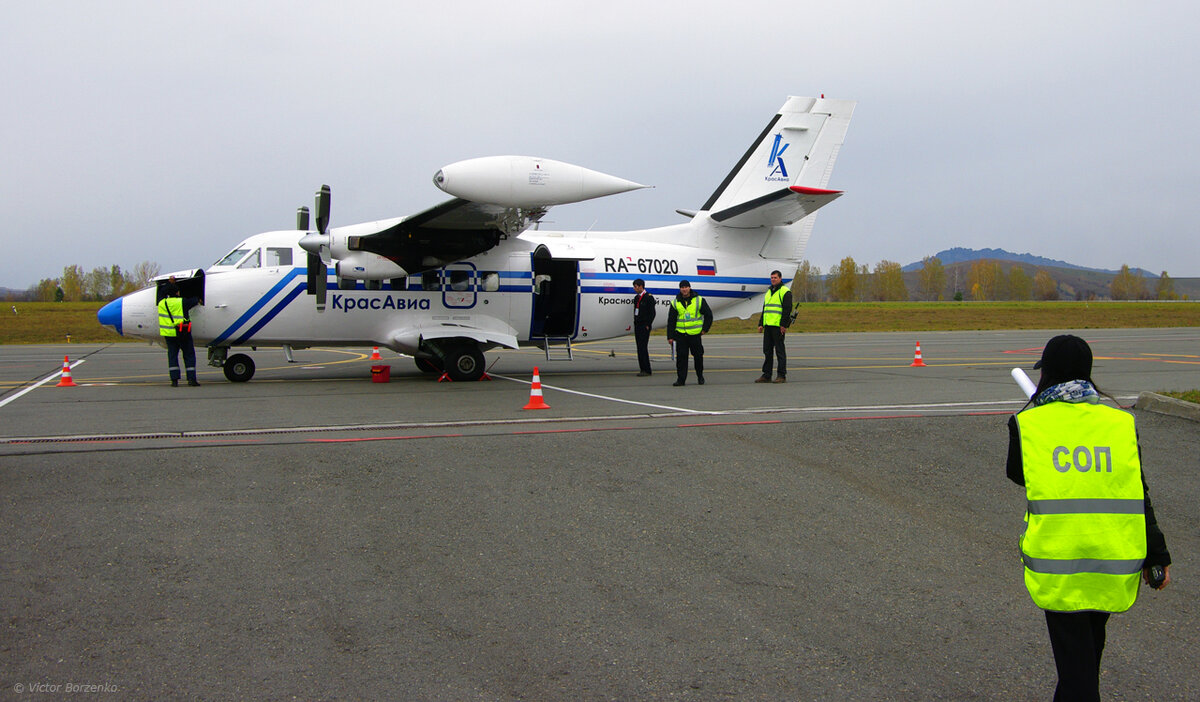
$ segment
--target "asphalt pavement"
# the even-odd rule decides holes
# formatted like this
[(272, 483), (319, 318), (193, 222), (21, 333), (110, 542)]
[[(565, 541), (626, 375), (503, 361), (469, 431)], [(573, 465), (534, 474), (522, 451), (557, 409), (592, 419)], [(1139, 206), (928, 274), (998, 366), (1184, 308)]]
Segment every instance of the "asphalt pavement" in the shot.
[[(762, 358), (756, 336), (706, 336), (707, 384), (676, 387), (665, 339), (652, 339), (655, 375), (637, 379), (631, 339), (581, 344), (573, 362), (548, 361), (537, 351), (489, 353), (491, 382), (440, 384), (394, 353), (375, 363), (355, 349), (303, 349), (290, 364), (278, 350), (259, 350), (256, 379), (239, 385), (204, 367), (199, 388), (167, 386), (162, 351), (144, 345), (0, 347), (0, 524), (2, 528), (0, 694), (95, 692), (119, 698), (488, 699), (1047, 699), (1055, 678), (1043, 617), (1025, 593), (1016, 549), (1024, 492), (1004, 477), (1007, 417), (1023, 403), (1008, 370), (1031, 367), (1050, 332), (790, 335), (788, 383), (754, 385)], [(1199, 699), (1200, 627), (1195, 572), (1200, 424), (1177, 417), (1134, 409), (1155, 506), (1174, 558), (1170, 589), (1143, 593), (1132, 611), (1111, 619), (1101, 684), (1106, 699)], [(1095, 379), (1124, 406), (1142, 391), (1200, 387), (1200, 329), (1082, 330), (1097, 355)], [(550, 410), (524, 410), (536, 365)], [(55, 388), (65, 354), (78, 388)], [(371, 383), (370, 365), (391, 365), (391, 383)], [(926, 367), (911, 366), (918, 340)]]

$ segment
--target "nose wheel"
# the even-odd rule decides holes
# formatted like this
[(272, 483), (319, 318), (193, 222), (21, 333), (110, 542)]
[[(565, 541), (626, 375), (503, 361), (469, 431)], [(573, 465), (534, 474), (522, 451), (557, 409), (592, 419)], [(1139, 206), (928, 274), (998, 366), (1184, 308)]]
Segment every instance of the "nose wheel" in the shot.
[(255, 365), (253, 360), (247, 354), (235, 354), (228, 357), (222, 367), (224, 374), (229, 381), (234, 382), (247, 382), (253, 377), (255, 370)]

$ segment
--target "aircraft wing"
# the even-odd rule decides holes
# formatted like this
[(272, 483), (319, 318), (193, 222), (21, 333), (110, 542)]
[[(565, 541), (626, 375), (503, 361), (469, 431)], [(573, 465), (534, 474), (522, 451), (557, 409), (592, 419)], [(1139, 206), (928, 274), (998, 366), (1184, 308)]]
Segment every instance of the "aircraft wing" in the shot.
[(829, 190), (802, 186), (792, 186), (783, 188), (746, 202), (712, 213), (710, 217), (720, 225), (737, 228), (752, 228), (788, 225), (800, 220), (842, 195), (842, 191)]
[[(504, 237), (519, 234), (545, 215), (547, 208), (521, 208), (475, 202), (454, 198), (416, 214), (400, 219), (381, 222), (369, 232), (346, 231), (349, 251), (365, 251), (378, 254), (392, 260), (410, 274), (439, 267), (447, 263), (468, 258), (494, 247)], [(363, 225), (351, 225), (355, 229)]]

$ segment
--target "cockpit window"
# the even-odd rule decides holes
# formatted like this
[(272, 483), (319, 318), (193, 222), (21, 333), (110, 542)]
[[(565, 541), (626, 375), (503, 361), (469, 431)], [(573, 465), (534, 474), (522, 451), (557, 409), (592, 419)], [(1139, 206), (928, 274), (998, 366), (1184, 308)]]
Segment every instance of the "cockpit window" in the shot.
[(261, 249), (255, 249), (253, 253), (247, 257), (242, 263), (238, 265), (238, 269), (250, 269), (259, 268), (261, 264)]
[(214, 264), (216, 266), (230, 266), (234, 265), (244, 257), (250, 250), (249, 248), (241, 248), (239, 247)]
[(292, 248), (288, 247), (267, 247), (265, 250), (266, 254), (265, 267), (284, 267), (292, 265)]

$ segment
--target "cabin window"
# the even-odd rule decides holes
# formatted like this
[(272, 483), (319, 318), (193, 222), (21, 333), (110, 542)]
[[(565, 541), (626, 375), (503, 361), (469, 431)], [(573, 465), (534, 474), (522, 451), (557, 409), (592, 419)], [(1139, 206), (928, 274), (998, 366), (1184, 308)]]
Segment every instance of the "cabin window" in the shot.
[(265, 267), (290, 267), (292, 264), (293, 251), (291, 247), (267, 247), (265, 250), (266, 254)]
[(485, 271), (480, 273), (481, 281), (481, 290), (489, 292), (498, 291), (500, 278), (498, 272), (490, 271)]
[(238, 269), (252, 269), (259, 268), (261, 264), (261, 249), (256, 249), (238, 265)]
[(451, 270), (449, 273), (449, 286), (452, 291), (468, 291), (470, 287), (471, 270)]
[(234, 265), (244, 257), (250, 250), (249, 248), (237, 248), (218, 261), (218, 262), (213, 265), (220, 266), (230, 266)]
[(440, 289), (440, 271), (436, 270), (422, 272), (421, 281), (421, 289), (428, 291), (436, 291)]

